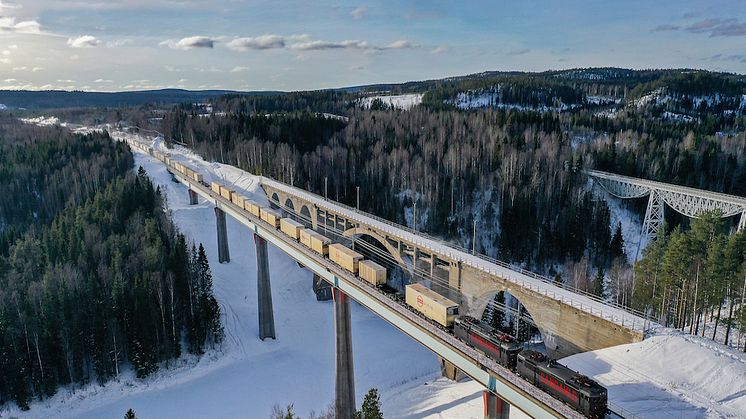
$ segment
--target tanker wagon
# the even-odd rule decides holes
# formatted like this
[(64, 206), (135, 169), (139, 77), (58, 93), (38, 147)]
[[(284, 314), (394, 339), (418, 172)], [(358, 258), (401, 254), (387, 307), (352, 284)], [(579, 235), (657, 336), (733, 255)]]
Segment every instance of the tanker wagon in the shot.
[(386, 284), (386, 268), (372, 261), (368, 260), (364, 260), (359, 262), (359, 276), (363, 279), (375, 286)]
[(454, 319), (458, 314), (459, 308), (458, 304), (418, 283), (412, 284), (406, 286), (406, 293), (405, 300), (407, 304), (430, 319), (438, 323), (447, 328), (449, 328), (453, 325)]
[(335, 243), (328, 245), (329, 251), (329, 259), (340, 265), (347, 270), (356, 274), (358, 273), (359, 263), (364, 257), (360, 254), (342, 245), (342, 244)]
[(282, 232), (296, 240), (299, 240), (301, 231), (304, 227), (303, 224), (297, 222), (289, 218), (282, 218), (280, 221), (280, 227)]
[(277, 212), (271, 209), (264, 208), (260, 208), (260, 218), (264, 221), (277, 228), (280, 226), (281, 215)]

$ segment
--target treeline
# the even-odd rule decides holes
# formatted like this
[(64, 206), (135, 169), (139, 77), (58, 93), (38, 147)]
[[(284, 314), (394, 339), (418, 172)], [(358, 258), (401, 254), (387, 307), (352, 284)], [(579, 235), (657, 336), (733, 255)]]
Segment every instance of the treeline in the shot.
[[(609, 213), (605, 203), (596, 199), (585, 187), (585, 179), (579, 170), (584, 164), (582, 156), (576, 155), (562, 132), (562, 122), (557, 115), (525, 112), (484, 111), (468, 113), (455, 111), (431, 111), (422, 107), (408, 112), (354, 110), (348, 123), (327, 137), (318, 134), (310, 140), (318, 144), (313, 148), (287, 140), (279, 141), (256, 130), (251, 135), (239, 133), (248, 121), (257, 121), (258, 116), (246, 117), (231, 115), (226, 117), (188, 118), (178, 125), (166, 117), (162, 128), (168, 138), (190, 138), (187, 142), (206, 158), (238, 166), (253, 173), (263, 174), (323, 194), (326, 178), (330, 198), (355, 205), (356, 186), (360, 186), (360, 200), (362, 209), (401, 223), (407, 223), (404, 209), (413, 207), (416, 201), (421, 215), (417, 221), (418, 227), (470, 247), (473, 221), (478, 223), (477, 251), (539, 267), (569, 259), (578, 260), (590, 249), (596, 264), (609, 259)], [(331, 123), (318, 116), (315, 122), (322, 127)], [(269, 118), (275, 123), (288, 124), (287, 119)]]
[(68, 130), (58, 127), (39, 127), (23, 124), (8, 115), (0, 115), (0, 191), (5, 199), (0, 200), (0, 254), (6, 254), (11, 244), (33, 226), (48, 224), (67, 205), (76, 205), (82, 203), (117, 176), (132, 168), (133, 158), (124, 145), (111, 140), (107, 134), (95, 133), (83, 136), (71, 134)]
[[(636, 263), (633, 306), (647, 312), (667, 325), (705, 336), (705, 324), (709, 324), (713, 330), (706, 332), (711, 339), (723, 340), (727, 346), (733, 337), (734, 328), (743, 333), (746, 329), (746, 232), (730, 234), (719, 214), (709, 213), (693, 221), (689, 230), (677, 228), (670, 234), (662, 234), (645, 249), (642, 259)], [(743, 349), (746, 353), (746, 343)]]
[(183, 235), (179, 233), (164, 211), (163, 198), (141, 169), (138, 175), (131, 174), (115, 179), (80, 206), (68, 205), (50, 224), (28, 232), (14, 243), (7, 257), (0, 255), (0, 404), (12, 400), (25, 410), (31, 398), (51, 396), (62, 385), (78, 385), (92, 381), (104, 382), (118, 375), (125, 364), (130, 364), (139, 378), (158, 370), (160, 363), (179, 356), (185, 350), (197, 354), (222, 339), (219, 308), (212, 294), (212, 280), (204, 249), (190, 249)]

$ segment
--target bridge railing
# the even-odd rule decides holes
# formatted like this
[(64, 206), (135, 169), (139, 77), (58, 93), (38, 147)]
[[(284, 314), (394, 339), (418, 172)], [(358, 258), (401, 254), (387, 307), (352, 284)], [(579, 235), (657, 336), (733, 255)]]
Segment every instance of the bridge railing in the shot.
[[(345, 210), (387, 225), (393, 228), (407, 232), (414, 236), (410, 241), (422, 248), (462, 262), (475, 268), (495, 276), (505, 278), (512, 282), (557, 300), (635, 331), (647, 333), (652, 324), (644, 312), (603, 299), (583, 289), (563, 283), (559, 283), (550, 278), (525, 269), (519, 266), (502, 261), (483, 254), (477, 253), (451, 242), (447, 242), (423, 232), (396, 223), (336, 201), (331, 201), (315, 193), (303, 190), (274, 179), (262, 177), (260, 183), (265, 183), (271, 186), (274, 182), (290, 193), (309, 195), (317, 200), (328, 202)], [(541, 287), (504, 272), (500, 272), (487, 264), (480, 264), (480, 260), (528, 277), (551, 287)], [(570, 296), (559, 293), (553, 287), (559, 288), (580, 295), (597, 303), (596, 307), (592, 304), (574, 299)], [(452, 253), (441, 249), (436, 249), (416, 239), (418, 237), (424, 238), (461, 254)], [(614, 308), (622, 313), (611, 313), (603, 308)], [(396, 231), (387, 231), (393, 235), (401, 235)], [(465, 256), (471, 256), (474, 260)]]

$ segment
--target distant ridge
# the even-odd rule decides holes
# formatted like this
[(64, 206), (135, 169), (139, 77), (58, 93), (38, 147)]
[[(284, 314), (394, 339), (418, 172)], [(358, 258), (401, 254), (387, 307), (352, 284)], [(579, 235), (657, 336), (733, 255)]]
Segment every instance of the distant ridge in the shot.
[(147, 104), (164, 105), (186, 102), (202, 102), (212, 98), (228, 94), (239, 95), (272, 95), (280, 93), (270, 91), (244, 92), (229, 90), (201, 90), (197, 91), (178, 89), (162, 89), (158, 90), (131, 91), (121, 92), (95, 92), (55, 90), (41, 91), (11, 90), (0, 90), (0, 104), (10, 109), (24, 108), (29, 109), (86, 107), (109, 107), (138, 106)]

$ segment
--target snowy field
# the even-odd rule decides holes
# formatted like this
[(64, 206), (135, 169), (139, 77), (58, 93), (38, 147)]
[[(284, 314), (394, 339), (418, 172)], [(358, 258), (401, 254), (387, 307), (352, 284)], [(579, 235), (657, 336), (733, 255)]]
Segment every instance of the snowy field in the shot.
[(419, 105), (422, 101), (423, 95), (422, 93), (417, 93), (415, 94), (389, 95), (384, 95), (365, 97), (358, 100), (358, 104), (364, 108), (369, 109), (374, 100), (381, 100), (383, 103), (396, 109), (408, 110), (415, 106)]

